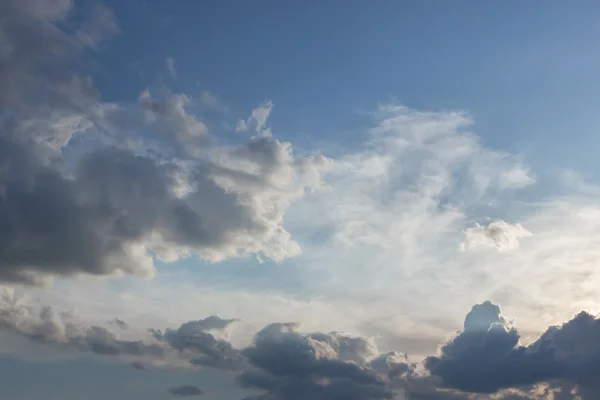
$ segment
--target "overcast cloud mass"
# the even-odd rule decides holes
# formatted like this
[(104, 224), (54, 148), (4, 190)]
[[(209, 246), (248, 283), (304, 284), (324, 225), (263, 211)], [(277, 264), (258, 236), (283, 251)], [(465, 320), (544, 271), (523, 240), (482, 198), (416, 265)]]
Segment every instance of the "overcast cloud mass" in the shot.
[[(55, 0), (0, 0), (0, 399), (166, 399), (176, 397), (261, 400), (594, 400), (600, 398), (600, 273), (600, 185), (594, 178), (597, 156), (586, 153), (598, 121), (583, 118), (585, 105), (593, 104), (600, 51), (580, 44), (598, 34), (586, 14), (535, 3), (540, 35), (531, 32), (527, 7), (508, 3), (492, 10), (480, 5), (387, 5), (356, 2), (357, 9), (330, 4), (238, 4), (233, 12), (214, 2), (180, 3)], [(571, 157), (564, 137), (572, 134), (578, 155)], [(518, 40), (513, 37), (504, 18), (515, 23)], [(483, 20), (494, 35), (472, 25)], [(570, 99), (569, 107), (547, 102)], [(555, 82), (552, 91), (540, 81)]]

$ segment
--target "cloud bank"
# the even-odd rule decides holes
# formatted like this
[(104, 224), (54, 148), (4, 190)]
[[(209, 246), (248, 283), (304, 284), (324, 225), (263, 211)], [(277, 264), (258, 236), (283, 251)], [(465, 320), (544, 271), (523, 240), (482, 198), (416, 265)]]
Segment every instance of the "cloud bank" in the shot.
[(452, 339), (441, 346), (438, 353), (416, 362), (400, 351), (380, 352), (372, 339), (339, 332), (322, 332), (302, 333), (297, 323), (272, 323), (256, 333), (250, 346), (238, 349), (217, 335), (236, 321), (215, 316), (184, 323), (177, 329), (151, 330), (152, 335), (139, 340), (125, 340), (104, 328), (95, 326), (87, 327), (67, 315), (58, 313), (47, 307), (36, 313), (26, 304), (20, 303), (11, 290), (4, 289), (0, 306), (0, 330), (38, 342), (116, 358), (137, 358), (131, 366), (143, 370), (152, 364), (157, 372), (169, 359), (169, 352), (173, 352), (191, 367), (220, 369), (236, 374), (239, 385), (254, 392), (250, 399), (352, 398), (357, 399), (521, 399), (538, 400), (550, 398), (592, 400), (599, 395), (598, 378), (600, 374), (600, 319), (584, 311), (560, 326), (552, 326), (532, 343), (524, 344), (516, 327), (501, 314), (500, 307), (488, 301), (475, 305), (465, 317), (464, 328)]

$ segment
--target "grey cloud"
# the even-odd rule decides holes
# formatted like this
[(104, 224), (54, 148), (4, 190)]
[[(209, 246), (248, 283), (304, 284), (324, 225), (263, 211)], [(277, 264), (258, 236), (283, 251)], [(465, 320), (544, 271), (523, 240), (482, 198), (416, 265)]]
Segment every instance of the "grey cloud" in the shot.
[(182, 356), (188, 359), (192, 365), (208, 367), (226, 370), (236, 370), (242, 368), (245, 362), (243, 357), (238, 350), (234, 348), (230, 343), (222, 339), (215, 337), (210, 331), (225, 329), (236, 320), (232, 319), (223, 319), (217, 316), (210, 316), (202, 320), (196, 321), (191, 321), (183, 324), (177, 329), (166, 329), (164, 333), (159, 330), (149, 330), (157, 340), (168, 344), (173, 348), (179, 351)]
[(86, 326), (76, 321), (68, 315), (56, 313), (51, 307), (43, 307), (40, 312), (36, 313), (29, 307), (20, 303), (12, 290), (4, 288), (0, 293), (0, 330), (8, 332), (38, 342), (65, 346), (88, 352), (109, 356), (128, 355), (162, 357), (166, 351), (162, 345), (135, 340), (120, 340), (116, 335), (104, 328), (96, 326)]
[(465, 329), (454, 339), (442, 347), (440, 356), (430, 357), (424, 362), (431, 374), (441, 377), (444, 385), (469, 392), (492, 393), (504, 388), (518, 387), (556, 381), (569, 382), (590, 391), (600, 375), (600, 320), (585, 312), (578, 314), (575, 318), (559, 327), (551, 327), (536, 341), (528, 346), (518, 346), (519, 335), (515, 328), (509, 327), (501, 316), (499, 307), (487, 302), (473, 308), (465, 320)]
[(191, 385), (182, 385), (180, 386), (174, 387), (167, 389), (168, 392), (174, 395), (183, 397), (192, 396), (198, 396), (204, 393), (201, 389), (195, 386)]
[(295, 324), (271, 324), (255, 335), (254, 344), (243, 351), (251, 366), (239, 376), (239, 382), (244, 387), (262, 390), (264, 394), (253, 397), (259, 399), (381, 399), (393, 398), (393, 394), (371, 369), (353, 360), (363, 361), (367, 353), (372, 354), (363, 341), (352, 337), (347, 340), (337, 333), (329, 334), (319, 333), (304, 335), (297, 332)]
[(118, 327), (125, 330), (129, 328), (129, 326), (127, 322), (118, 318), (112, 319), (114, 320), (109, 321), (109, 323)]
[(143, 112), (144, 121), (164, 136), (177, 151), (179, 155), (190, 153), (192, 155), (196, 155), (200, 152), (203, 142), (202, 138), (206, 136), (208, 132), (207, 126), (195, 116), (187, 112), (186, 107), (191, 103), (191, 99), (187, 96), (183, 94), (177, 94), (165, 93), (161, 98), (153, 98), (150, 91), (146, 90), (140, 95), (138, 100)]
[(144, 363), (140, 361), (135, 361), (130, 365), (135, 369), (141, 370), (143, 371), (147, 371), (148, 369)]
[[(3, 88), (0, 97), (0, 171), (0, 281), (40, 284), (55, 275), (68, 276), (78, 274), (109, 275), (118, 272), (148, 277), (154, 273), (153, 256), (169, 261), (193, 254), (212, 262), (257, 253), (277, 261), (299, 254), (300, 248), (283, 227), (283, 217), (290, 202), (319, 185), (319, 172), (327, 163), (320, 157), (301, 159), (292, 156), (291, 145), (272, 139), (251, 140), (247, 145), (211, 149), (200, 158), (189, 159), (189, 150), (203, 143), (207, 127), (185, 108), (191, 99), (182, 94), (170, 94), (157, 98), (144, 91), (139, 102), (144, 119), (128, 108), (102, 103), (90, 79), (79, 74), (85, 65), (83, 55), (117, 30), (114, 16), (106, 9), (94, 8), (88, 20), (76, 21), (80, 34), (71, 35), (59, 28), (73, 12), (70, 1), (7, 0), (0, 3), (3, 22), (0, 26), (0, 82)], [(129, 143), (147, 138), (131, 136), (147, 127), (159, 135), (160, 149), (170, 149), (159, 154), (132, 149)], [(83, 156), (63, 159), (63, 150), (75, 135), (86, 135), (94, 145)]]
[(82, 23), (80, 28), (76, 30), (74, 37), (85, 46), (96, 49), (101, 44), (113, 36), (121, 32), (117, 24), (116, 17), (110, 9), (103, 5), (98, 3), (93, 5), (89, 11), (89, 17)]

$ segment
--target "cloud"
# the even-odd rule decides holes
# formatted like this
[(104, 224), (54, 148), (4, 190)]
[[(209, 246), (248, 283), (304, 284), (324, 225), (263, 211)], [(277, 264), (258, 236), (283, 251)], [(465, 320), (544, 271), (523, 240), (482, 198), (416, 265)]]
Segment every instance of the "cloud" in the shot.
[(257, 107), (253, 109), (251, 114), (247, 120), (238, 120), (236, 127), (236, 131), (241, 132), (249, 130), (253, 130), (261, 136), (271, 136), (270, 129), (266, 125), (269, 117), (273, 108), (273, 103), (270, 101), (266, 101), (262, 103)]
[(299, 399), (303, 398), (324, 399), (386, 399), (394, 397), (392, 393), (374, 373), (364, 366), (365, 358), (371, 358), (375, 349), (362, 338), (353, 338), (335, 333), (329, 334), (319, 333), (304, 335), (297, 332), (297, 324), (271, 324), (256, 334), (253, 345), (245, 349), (244, 353), (253, 367), (242, 373), (239, 380), (243, 387), (261, 390), (266, 394), (251, 397), (258, 399)]
[(238, 132), (244, 132), (248, 130), (248, 128), (245, 120), (243, 120), (239, 119), (236, 125), (235, 131)]
[(551, 327), (534, 342), (527, 346), (519, 345), (519, 334), (515, 328), (508, 325), (500, 313), (499, 307), (489, 302), (474, 306), (465, 320), (465, 329), (452, 340), (441, 347), (441, 356), (433, 356), (426, 359), (425, 365), (432, 374), (441, 377), (445, 386), (469, 392), (493, 393), (501, 389), (527, 386), (556, 381), (569, 382), (593, 390), (596, 384), (596, 378), (600, 372), (600, 335), (600, 320), (583, 311), (574, 318), (560, 326)]
[(126, 322), (118, 318), (116, 318), (110, 321), (109, 322), (109, 323), (118, 327), (121, 329), (125, 329), (123, 330), (129, 329), (129, 324)]
[[(90, 78), (74, 74), (69, 66), (108, 37), (103, 31), (114, 31), (110, 11), (95, 8), (90, 21), (81, 28), (87, 32), (85, 45), (61, 28), (71, 13), (71, 2), (58, 2), (53, 9), (34, 1), (29, 9), (15, 0), (0, 5), (10, 23), (2, 25), (5, 52), (0, 53), (3, 64), (0, 81), (5, 89), (0, 96), (0, 106), (7, 110), (0, 124), (0, 243), (0, 281), (43, 284), (54, 276), (130, 274), (150, 278), (154, 272), (154, 257), (170, 261), (193, 255), (212, 262), (255, 254), (278, 261), (298, 255), (301, 248), (283, 227), (284, 214), (291, 203), (320, 185), (320, 170), (326, 166), (324, 157), (293, 157), (291, 144), (268, 138), (254, 138), (246, 144), (227, 147), (207, 147), (205, 140), (208, 133), (206, 125), (186, 108), (193, 101), (184, 94), (162, 93), (155, 97), (147, 90), (140, 94), (138, 104), (122, 105), (101, 103)], [(87, 140), (83, 150), (65, 153), (74, 136)], [(256, 117), (263, 125), (268, 115), (257, 111)]]
[(168, 93), (159, 99), (153, 99), (149, 91), (147, 90), (140, 94), (138, 101), (143, 111), (144, 121), (158, 131), (164, 135), (167, 139), (172, 140), (172, 145), (181, 146), (179, 153), (189, 152), (193, 155), (197, 154), (200, 150), (201, 142), (198, 140), (207, 135), (208, 131), (206, 125), (195, 116), (188, 113), (186, 107), (191, 101), (189, 97), (183, 94), (172, 94)]
[(57, 313), (46, 306), (39, 314), (15, 297), (13, 290), (4, 288), (1, 296), (0, 329), (33, 341), (118, 358), (137, 358), (131, 366), (144, 371), (151, 363), (159, 373), (161, 365), (170, 365), (169, 348), (176, 350), (179, 358), (192, 366), (208, 367), (234, 372), (241, 387), (255, 391), (254, 399), (337, 398), (370, 399), (500, 399), (511, 400), (574, 399), (592, 400), (600, 393), (596, 378), (600, 372), (600, 320), (584, 311), (561, 326), (551, 327), (530, 345), (520, 345), (520, 333), (502, 314), (498, 306), (488, 301), (474, 306), (465, 318), (463, 330), (441, 347), (438, 355), (427, 357), (423, 362), (411, 361), (407, 355), (396, 351), (380, 352), (372, 339), (339, 332), (301, 333), (296, 323), (271, 323), (258, 332), (249, 346), (237, 350), (228, 341), (215, 337), (236, 321), (215, 316), (182, 324), (179, 328), (152, 332), (157, 341), (123, 340), (102, 327), (84, 325), (71, 316)]
[(180, 355), (188, 359), (192, 365), (216, 368), (218, 369), (233, 370), (240, 369), (243, 365), (245, 361), (238, 350), (234, 349), (230, 343), (208, 332), (215, 331), (222, 331), (237, 320), (231, 319), (223, 319), (217, 316), (210, 316), (202, 320), (186, 322), (177, 329), (166, 329), (164, 333), (159, 330), (151, 330), (152, 335), (158, 340), (169, 344), (170, 346), (179, 351)]
[(527, 237), (531, 237), (532, 233), (519, 224), (511, 224), (501, 220), (491, 221), (488, 225), (475, 224), (477, 226), (464, 230), (465, 240), (460, 244), (460, 249), (464, 251), (476, 250), (479, 247), (489, 247), (497, 249), (499, 251), (504, 251), (513, 250), (519, 247), (519, 240)]
[(173, 58), (168, 56), (165, 60), (165, 65), (172, 79), (176, 80), (178, 74), (175, 66), (175, 62)]
[(203, 394), (204, 392), (199, 388), (195, 386), (191, 385), (182, 385), (180, 386), (174, 387), (167, 389), (168, 392), (174, 395), (183, 397), (194, 396), (198, 396)]
[(514, 189), (523, 188), (532, 185), (537, 181), (530, 171), (528, 167), (521, 165), (516, 165), (515, 167), (504, 172), (501, 174), (499, 182), (502, 188), (508, 188), (516, 188)]
[(118, 28), (116, 17), (110, 9), (101, 4), (94, 4), (90, 11), (90, 15), (75, 33), (74, 37), (85, 46), (95, 49), (100, 45), (113, 36), (118, 34), (122, 31)]
[(20, 336), (36, 342), (53, 344), (106, 356), (139, 356), (162, 357), (165, 353), (164, 347), (155, 343), (147, 343), (137, 340), (122, 340), (105, 328), (97, 326), (87, 326), (66, 314), (59, 314), (50, 307), (45, 307), (37, 314), (19, 299), (10, 288), (0, 287), (0, 330)]

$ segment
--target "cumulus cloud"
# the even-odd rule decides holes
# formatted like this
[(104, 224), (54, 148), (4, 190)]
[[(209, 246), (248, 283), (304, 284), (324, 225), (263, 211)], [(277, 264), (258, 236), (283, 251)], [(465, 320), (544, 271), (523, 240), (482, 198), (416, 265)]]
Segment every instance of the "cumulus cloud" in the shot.
[[(227, 258), (258, 254), (277, 261), (300, 254), (300, 247), (283, 227), (284, 214), (291, 203), (320, 185), (320, 173), (327, 161), (321, 157), (298, 158), (293, 155), (291, 144), (268, 138), (255, 138), (245, 145), (225, 147), (206, 147), (207, 125), (189, 109), (192, 100), (185, 94), (142, 92), (137, 105), (102, 104), (90, 78), (81, 75), (70, 65), (83, 62), (85, 51), (96, 50), (100, 42), (116, 32), (116, 22), (108, 10), (95, 8), (89, 20), (74, 35), (60, 29), (71, 14), (73, 3), (56, 1), (50, 8), (43, 1), (4, 1), (0, 6), (7, 23), (2, 25), (2, 60), (0, 105), (5, 111), (0, 123), (0, 281), (42, 284), (55, 275), (69, 276), (84, 273), (96, 275), (123, 273), (149, 277), (153, 275), (155, 257), (170, 261), (192, 255), (216, 262)], [(89, 138), (86, 149), (67, 158), (65, 151), (74, 136)], [(263, 128), (270, 110), (255, 111), (250, 118)]]
[(513, 250), (519, 247), (519, 240), (533, 235), (520, 224), (511, 224), (501, 220), (496, 220), (484, 225), (477, 224), (473, 227), (467, 228), (464, 232), (465, 240), (460, 244), (460, 249), (464, 251), (468, 251), (476, 249), (480, 247), (494, 248), (499, 251), (504, 251)]
[(263, 391), (264, 395), (252, 396), (256, 399), (301, 399), (305, 398), (324, 399), (385, 399), (392, 398), (393, 394), (373, 371), (364, 366), (366, 358), (372, 358), (374, 347), (363, 339), (347, 337), (336, 333), (328, 334), (320, 333), (304, 335), (297, 332), (297, 324), (270, 324), (256, 335), (252, 346), (245, 349), (244, 353), (252, 367), (241, 374), (239, 381), (245, 387)]
[[(465, 329), (451, 341), (442, 346), (440, 355), (427, 358), (424, 364), (432, 374), (441, 377), (445, 386), (469, 392), (493, 393), (505, 388), (524, 387), (551, 382), (564, 382), (582, 386), (583, 393), (597, 390), (597, 377), (600, 373), (600, 342), (598, 334), (600, 327), (600, 320), (586, 312), (582, 312), (570, 321), (560, 326), (551, 327), (534, 342), (526, 346), (519, 345), (520, 336), (517, 330), (506, 323), (500, 312), (499, 307), (489, 302), (474, 306), (465, 320)], [(566, 398), (574, 399), (581, 394), (570, 396), (565, 392)]]
[(190, 385), (183, 385), (175, 387), (174, 387), (167, 389), (168, 392), (174, 395), (183, 397), (194, 396), (198, 396), (204, 393), (201, 389), (196, 386)]

